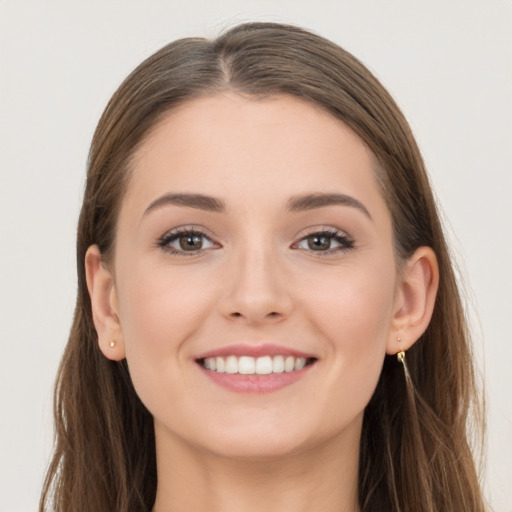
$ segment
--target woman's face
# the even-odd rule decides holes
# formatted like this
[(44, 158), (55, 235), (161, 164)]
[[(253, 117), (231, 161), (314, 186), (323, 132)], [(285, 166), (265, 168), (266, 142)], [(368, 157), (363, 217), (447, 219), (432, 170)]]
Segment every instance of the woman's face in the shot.
[(120, 343), (124, 348), (136, 392), (154, 417), (157, 441), (184, 445), (231, 457), (269, 457), (296, 453), (329, 441), (357, 443), (364, 409), (376, 387), (387, 346), (397, 338), (393, 325), (399, 287), (393, 250), (390, 215), (375, 178), (375, 161), (367, 147), (349, 128), (322, 111), (298, 99), (282, 96), (258, 101), (228, 94), (193, 100), (168, 115), (147, 138), (134, 157), (133, 174), (120, 210), (113, 271), (115, 287), (112, 300), (120, 323)]

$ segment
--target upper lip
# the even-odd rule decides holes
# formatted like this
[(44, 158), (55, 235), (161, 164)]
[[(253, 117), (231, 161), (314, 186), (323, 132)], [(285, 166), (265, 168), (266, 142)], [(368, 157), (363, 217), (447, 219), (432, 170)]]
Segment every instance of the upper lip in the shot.
[(255, 358), (265, 356), (274, 356), (278, 355), (308, 358), (315, 358), (315, 356), (289, 347), (272, 344), (233, 344), (214, 349), (201, 354), (196, 358), (197, 360), (213, 357), (238, 356), (236, 357), (247, 356), (253, 357)]

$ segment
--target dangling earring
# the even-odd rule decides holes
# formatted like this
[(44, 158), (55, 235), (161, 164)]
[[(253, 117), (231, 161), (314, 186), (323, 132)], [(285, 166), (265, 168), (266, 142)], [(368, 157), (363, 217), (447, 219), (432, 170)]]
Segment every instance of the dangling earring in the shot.
[(399, 345), (399, 350), (396, 354), (398, 362), (402, 364), (403, 369), (407, 386), (408, 392), (412, 392), (413, 388), (405, 358), (406, 349), (405, 351), (401, 345), (401, 338), (397, 336), (397, 341)]
[(111, 341), (110, 342), (110, 348), (114, 348), (116, 346), (116, 342), (117, 341), (113, 340)]
[[(397, 353), (397, 361), (405, 365), (405, 352), (406, 351), (402, 350)], [(400, 345), (401, 341), (400, 337), (397, 337), (397, 341)]]

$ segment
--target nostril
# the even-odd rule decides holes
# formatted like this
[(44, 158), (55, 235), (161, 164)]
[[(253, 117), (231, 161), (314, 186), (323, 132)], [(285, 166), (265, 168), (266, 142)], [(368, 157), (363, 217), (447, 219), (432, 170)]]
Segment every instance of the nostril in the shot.
[[(271, 312), (266, 315), (268, 317), (274, 318), (275, 317), (279, 317), (280, 315), (280, 313), (273, 311), (275, 312)], [(238, 312), (235, 312), (231, 313), (232, 318), (233, 317), (241, 317), (243, 316), (242, 313)]]

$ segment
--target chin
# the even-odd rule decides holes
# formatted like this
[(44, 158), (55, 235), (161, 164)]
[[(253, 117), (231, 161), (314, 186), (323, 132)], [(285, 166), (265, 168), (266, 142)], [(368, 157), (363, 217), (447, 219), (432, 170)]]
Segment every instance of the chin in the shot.
[(359, 438), (360, 426), (359, 417), (353, 422), (331, 424), (327, 421), (319, 424), (312, 420), (311, 416), (304, 415), (299, 419), (295, 416), (288, 418), (281, 416), (264, 415), (257, 417), (253, 414), (247, 422), (225, 421), (211, 424), (207, 431), (197, 432), (194, 440), (189, 436), (190, 441), (197, 443), (205, 450), (213, 455), (224, 458), (251, 460), (262, 460), (283, 459), (299, 455), (312, 450), (321, 450), (323, 446), (335, 444), (348, 434), (352, 442)]
[(288, 458), (307, 450), (309, 444), (306, 440), (298, 438), (291, 438), (290, 436), (276, 435), (272, 436), (268, 435), (264, 436), (260, 434), (256, 437), (240, 436), (233, 438), (222, 440), (213, 440), (209, 443), (209, 452), (219, 457), (251, 461), (264, 461)]
[(257, 415), (244, 411), (248, 414), (243, 421), (230, 415), (219, 418), (210, 417), (208, 422), (203, 421), (187, 422), (176, 425), (166, 425), (155, 421), (155, 428), (158, 442), (179, 446), (185, 449), (222, 458), (254, 460), (264, 460), (288, 457), (306, 450), (320, 441), (307, 421), (303, 423), (297, 420), (287, 421), (282, 415), (277, 418), (270, 414)]

